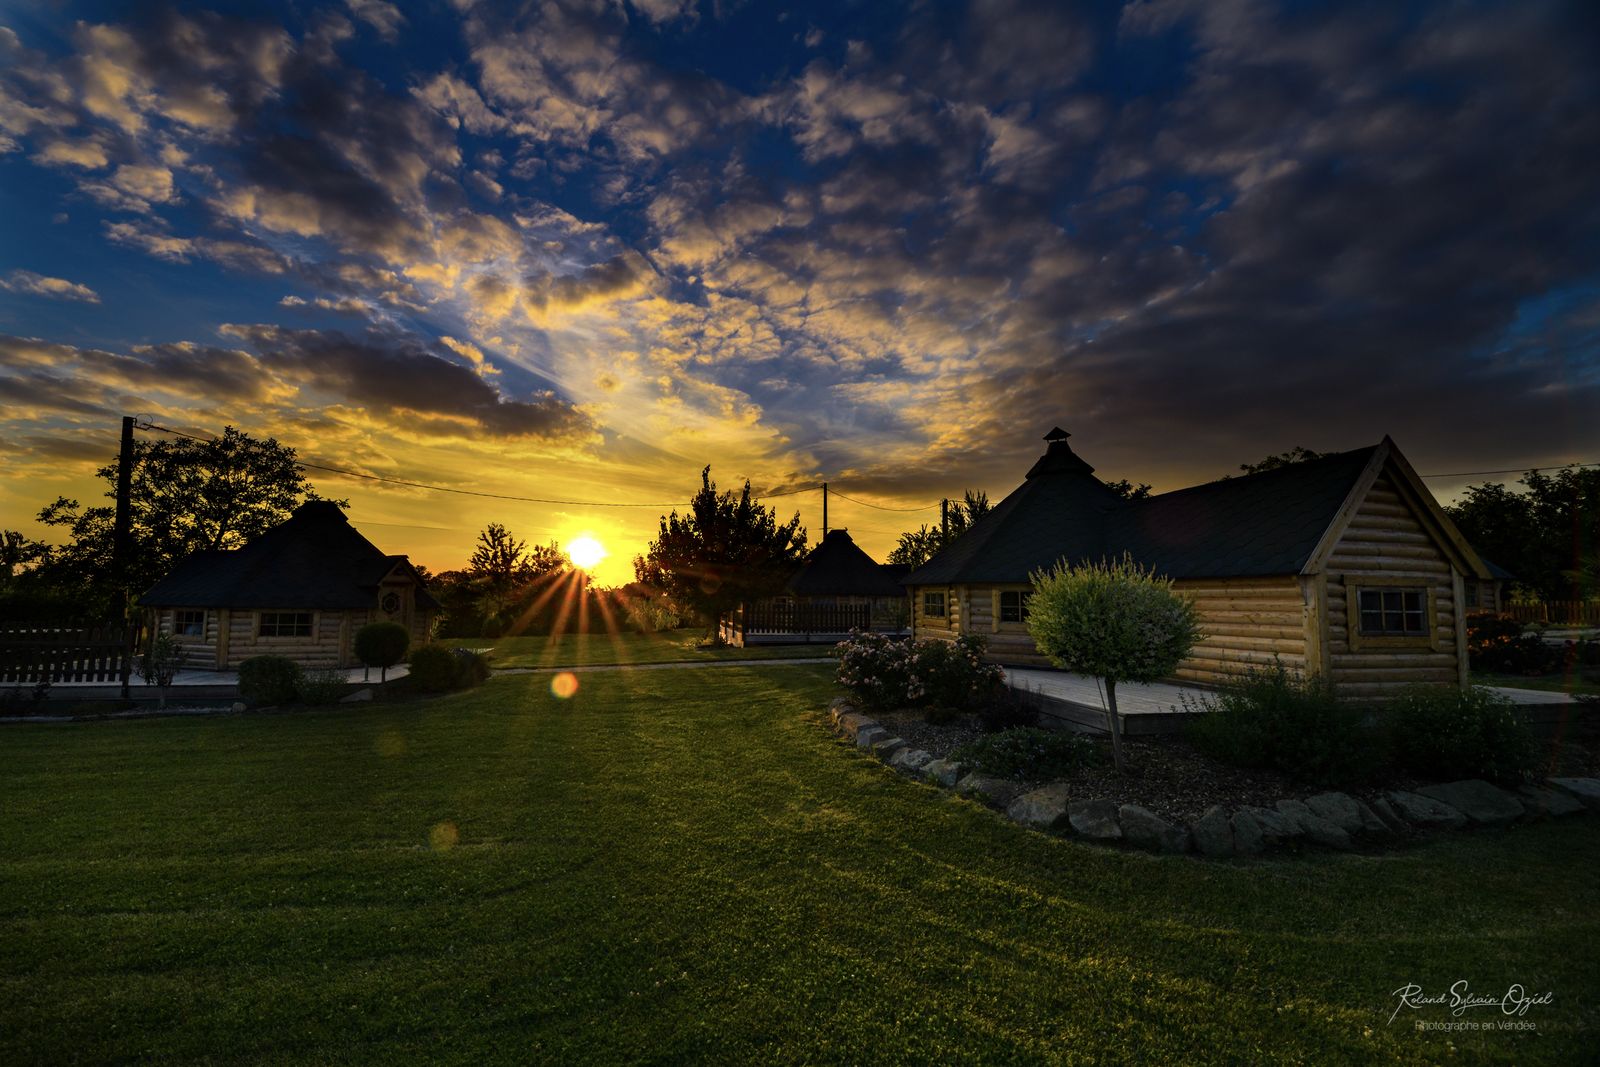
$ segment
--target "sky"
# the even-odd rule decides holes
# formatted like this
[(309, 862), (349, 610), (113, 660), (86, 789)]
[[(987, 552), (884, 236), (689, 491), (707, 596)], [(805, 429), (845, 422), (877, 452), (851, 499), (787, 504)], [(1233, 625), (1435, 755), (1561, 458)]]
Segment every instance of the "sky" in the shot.
[[(828, 480), (831, 519), (881, 559), (901, 530), (937, 520), (937, 500), (974, 487), (998, 499), (1014, 488), (1056, 424), (1102, 476), (1179, 489), (1287, 448), (1356, 449), (1389, 434), (1425, 475), (1600, 460), (1600, 7), (1590, 3), (1273, 3), (1259, 0), (1137, 0), (1124, 4), (691, 2), (408, 3), (86, 4), (8, 0), (0, 20), (0, 521), (38, 537), (37, 508), (61, 495), (99, 502), (93, 469), (113, 457), (122, 414), (197, 434), (232, 426), (294, 446), (307, 461), (380, 477), (576, 504), (487, 499), (310, 472), (374, 542), (436, 569), (461, 565), (482, 525), (497, 520), (534, 543), (592, 535), (611, 551), (597, 577), (623, 583), (667, 505), (688, 500), (706, 463), (719, 484), (776, 493)], [(799, 491), (772, 501), (820, 535), (820, 495)], [(1444, 500), (1483, 476), (1429, 481)]]

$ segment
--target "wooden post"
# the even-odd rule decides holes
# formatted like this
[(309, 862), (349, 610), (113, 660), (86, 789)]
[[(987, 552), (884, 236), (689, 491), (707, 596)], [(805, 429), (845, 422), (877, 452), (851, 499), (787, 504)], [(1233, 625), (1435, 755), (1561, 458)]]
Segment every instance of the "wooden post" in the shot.
[(116, 583), (122, 594), (122, 619), (126, 632), (124, 654), (120, 674), (120, 697), (125, 700), (130, 697), (130, 678), (136, 631), (129, 603), (131, 597), (130, 578), (131, 532), (131, 481), (134, 445), (134, 417), (124, 416), (122, 420), (118, 470), (113, 549), (113, 570)]
[(822, 519), (823, 537), (826, 538), (829, 529), (828, 518), (828, 484), (825, 480), (822, 484)]
[(941, 501), (941, 549), (948, 541), (949, 509), (949, 499), (944, 497)]

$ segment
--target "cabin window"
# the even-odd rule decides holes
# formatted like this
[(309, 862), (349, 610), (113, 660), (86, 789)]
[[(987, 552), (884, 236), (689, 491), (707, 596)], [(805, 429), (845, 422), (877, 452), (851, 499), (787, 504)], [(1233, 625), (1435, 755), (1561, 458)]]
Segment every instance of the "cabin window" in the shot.
[(261, 612), (258, 632), (260, 637), (311, 637), (313, 630), (313, 612)]
[(926, 590), (923, 595), (923, 613), (926, 618), (945, 618), (947, 614), (946, 601), (946, 593), (942, 591), (935, 592)]
[(1426, 590), (1417, 588), (1363, 588), (1358, 591), (1359, 627), (1363, 636), (1420, 636), (1429, 633), (1425, 600)]
[(173, 634), (177, 636), (194, 637), (203, 637), (205, 633), (206, 621), (206, 612), (202, 610), (176, 610), (174, 614)]
[(999, 621), (1021, 623), (1027, 620), (1029, 612), (1029, 604), (1032, 594), (1032, 590), (1001, 590), (999, 597)]

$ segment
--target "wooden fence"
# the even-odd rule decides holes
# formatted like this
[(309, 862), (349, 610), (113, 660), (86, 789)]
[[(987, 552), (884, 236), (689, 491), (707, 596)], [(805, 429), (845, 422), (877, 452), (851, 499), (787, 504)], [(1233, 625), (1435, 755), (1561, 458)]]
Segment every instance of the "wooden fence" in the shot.
[(1560, 602), (1510, 603), (1505, 605), (1504, 612), (1523, 622), (1554, 623), (1573, 625), (1600, 626), (1600, 601), (1561, 601)]
[(0, 627), (0, 684), (28, 684), (40, 682), (120, 682), (125, 659), (129, 656), (126, 628), (110, 626), (73, 627), (50, 624), (7, 624)]
[(742, 612), (743, 629), (746, 634), (843, 634), (855, 628), (870, 629), (872, 621), (871, 604), (830, 605), (780, 601), (745, 605)]

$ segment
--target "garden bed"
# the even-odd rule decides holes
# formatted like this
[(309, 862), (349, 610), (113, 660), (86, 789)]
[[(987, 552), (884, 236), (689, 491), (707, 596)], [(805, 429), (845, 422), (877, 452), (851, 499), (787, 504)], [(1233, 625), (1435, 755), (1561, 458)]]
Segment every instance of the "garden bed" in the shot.
[[(1137, 804), (1169, 820), (1193, 821), (1214, 804), (1231, 809), (1246, 806), (1272, 807), (1279, 799), (1302, 799), (1324, 790), (1273, 770), (1240, 768), (1209, 757), (1179, 735), (1124, 740), (1132, 772), (1120, 776), (1114, 768), (1108, 738), (1094, 738), (1098, 760), (1061, 778), (1015, 778), (1017, 796), (1053, 781), (1066, 781), (1073, 795)], [(874, 714), (874, 719), (911, 748), (923, 750), (942, 760), (960, 747), (985, 737), (977, 715), (962, 715), (946, 723), (928, 723), (922, 710), (909, 708)], [(1568, 737), (1549, 742), (1539, 765), (1549, 776), (1600, 776), (1600, 744), (1591, 737)], [(1392, 790), (1414, 790), (1427, 781), (1392, 770), (1347, 792), (1370, 803)]]

